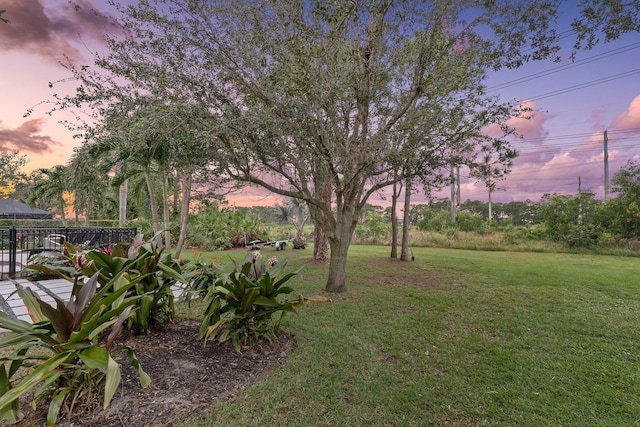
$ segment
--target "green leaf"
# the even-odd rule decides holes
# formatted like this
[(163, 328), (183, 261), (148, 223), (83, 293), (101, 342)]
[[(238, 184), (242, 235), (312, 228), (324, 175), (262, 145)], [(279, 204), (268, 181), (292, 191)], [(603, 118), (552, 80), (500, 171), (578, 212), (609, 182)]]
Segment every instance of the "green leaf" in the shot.
[(9, 373), (9, 377), (12, 377), (18, 370), (21, 366), (23, 360), (30, 357), (26, 355), (28, 351), (30, 346), (24, 346), (16, 351), (12, 357), (12, 362), (10, 366)]
[[(97, 288), (97, 275), (94, 274), (82, 287), (79, 292), (73, 304), (75, 309), (74, 310), (73, 323), (72, 321), (71, 329), (75, 329), (78, 324), (83, 316), (84, 309), (89, 303), (95, 295)], [(72, 296), (70, 302), (72, 301)]]
[(13, 317), (1, 311), (0, 312), (0, 327), (6, 329), (13, 331), (17, 333), (28, 334), (33, 332), (34, 326), (30, 323)]
[(18, 294), (22, 300), (33, 323), (37, 323), (43, 321), (48, 320), (46, 316), (43, 312), (38, 302), (40, 297), (29, 288), (25, 288), (18, 284), (17, 289)]
[[(14, 424), (24, 416), (19, 409), (19, 400), (14, 400), (14, 401), (2, 408), (0, 408), (0, 418), (4, 419), (10, 424)], [(0, 395), (4, 396), (6, 394), (11, 390), (11, 384), (8, 378), (7, 373), (4, 365), (0, 369)]]
[(50, 394), (52, 384), (56, 382), (63, 373), (62, 368), (61, 370), (56, 371), (55, 375), (52, 375), (41, 382), (38, 386), (32, 393), (33, 401), (37, 401), (46, 395)]
[[(86, 319), (79, 329), (71, 333), (70, 341), (77, 342), (87, 339), (93, 339), (97, 334), (116, 321), (115, 318), (129, 306), (134, 304), (140, 297), (134, 297), (128, 298), (116, 309), (100, 312), (96, 312), (93, 316)], [(105, 302), (105, 305), (99, 306), (104, 310), (109, 306)], [(103, 326), (108, 323), (105, 327)]]
[(56, 368), (62, 364), (67, 358), (70, 355), (66, 353), (61, 353), (53, 356), (39, 365), (22, 379), (17, 385), (7, 392), (0, 396), (0, 413), (7, 410), (12, 404), (24, 394), (39, 383), (54, 375), (59, 375), (59, 372), (56, 372)]
[(106, 375), (104, 403), (103, 404), (103, 409), (107, 409), (121, 381), (121, 374), (119, 365), (113, 359), (105, 348), (96, 346), (92, 346), (79, 353), (81, 359), (89, 368), (98, 369)]
[(105, 346), (106, 350), (109, 351), (112, 345), (114, 340), (119, 336), (122, 331), (123, 325), (126, 320), (132, 315), (132, 306), (128, 306), (125, 310), (120, 313), (117, 320), (113, 326), (112, 330), (107, 339)]
[(51, 426), (55, 424), (57, 420), (60, 410), (65, 399), (71, 390), (68, 387), (63, 389), (58, 389), (53, 393), (49, 407), (47, 415), (47, 425)]
[(288, 281), (292, 278), (298, 275), (298, 273), (296, 272), (294, 273), (289, 273), (284, 276), (277, 281), (274, 285), (274, 289), (279, 289), (282, 285), (283, 284)]
[(60, 266), (52, 267), (42, 264), (29, 264), (26, 268), (46, 273), (44, 274), (52, 275), (63, 278), (71, 282), (75, 281), (72, 276), (76, 272), (74, 267), (66, 267)]
[(241, 302), (240, 309), (240, 313), (246, 313), (250, 311), (254, 302), (260, 291), (258, 287), (252, 287), (254, 288), (247, 289), (247, 291), (243, 297)]
[(120, 346), (116, 352), (125, 351), (127, 352), (130, 364), (137, 370), (139, 375), (141, 385), (144, 389), (151, 383), (151, 379), (149, 375), (143, 370), (141, 365), (133, 349), (127, 346)]
[(158, 262), (157, 267), (161, 270), (167, 275), (178, 282), (184, 284), (188, 283), (187, 279), (180, 273), (174, 269), (168, 266), (163, 263), (159, 263)]
[[(116, 291), (128, 285), (132, 281), (127, 273), (126, 275), (119, 275), (111, 281), (114, 291)], [(112, 308), (115, 308), (124, 302), (125, 294), (122, 294), (117, 300), (112, 303)]]
[(260, 306), (274, 308), (278, 308), (283, 306), (283, 304), (282, 304), (273, 298), (270, 298), (260, 295), (255, 298), (254, 303), (255, 304)]
[(81, 351), (79, 354), (80, 359), (91, 369), (98, 369), (102, 372), (106, 374), (108, 369), (108, 362), (109, 354), (104, 348), (97, 346), (93, 345)]

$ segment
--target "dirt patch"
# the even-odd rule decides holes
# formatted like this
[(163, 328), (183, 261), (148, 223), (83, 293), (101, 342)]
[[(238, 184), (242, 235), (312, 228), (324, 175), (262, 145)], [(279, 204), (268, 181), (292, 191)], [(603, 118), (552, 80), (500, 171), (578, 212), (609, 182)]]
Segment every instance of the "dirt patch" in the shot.
[[(118, 359), (122, 367), (121, 391), (117, 393), (108, 409), (74, 417), (70, 420), (60, 419), (57, 425), (70, 427), (83, 426), (99, 427), (108, 426), (169, 426), (215, 403), (227, 400), (239, 393), (285, 363), (289, 354), (296, 347), (293, 338), (284, 334), (276, 342), (263, 344), (257, 347), (245, 349), (240, 354), (230, 345), (221, 345), (216, 342), (208, 342), (206, 348), (197, 337), (199, 323), (179, 320), (163, 331), (154, 332), (144, 339), (129, 340), (125, 343), (134, 348), (143, 368), (152, 378), (151, 385), (144, 390), (139, 384), (137, 374), (125, 360)], [(43, 425), (47, 413), (30, 414), (19, 425)]]

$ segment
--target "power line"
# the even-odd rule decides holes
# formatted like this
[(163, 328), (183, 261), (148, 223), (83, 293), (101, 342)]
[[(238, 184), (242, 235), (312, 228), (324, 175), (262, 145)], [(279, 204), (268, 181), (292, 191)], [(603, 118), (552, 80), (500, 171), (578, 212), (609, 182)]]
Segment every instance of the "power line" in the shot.
[(616, 55), (636, 49), (640, 47), (640, 42), (639, 42), (595, 55), (591, 57), (580, 60), (554, 68), (531, 74), (520, 78), (505, 82), (489, 88), (487, 88), (487, 92), (492, 92), (519, 84), (554, 74), (587, 64)]
[[(603, 135), (603, 132), (597, 131), (599, 132), (573, 133), (575, 134), (565, 134), (553, 136), (547, 136), (532, 138), (523, 138), (518, 141), (529, 142), (548, 141), (553, 140), (566, 139), (570, 139), (582, 137), (590, 137), (596, 135)], [(618, 130), (614, 129), (608, 131), (609, 135), (615, 135), (623, 133), (640, 133), (640, 127), (631, 128), (622, 130)]]
[[(577, 145), (582, 144), (569, 144), (562, 146), (556, 146), (552, 145), (544, 147), (524, 147), (516, 150), (519, 155), (542, 154), (575, 153), (581, 153), (593, 151), (598, 149), (602, 150), (601, 142), (591, 142), (584, 146), (573, 148), (567, 145)], [(627, 143), (623, 144), (615, 144), (611, 146), (612, 151), (619, 150), (623, 150), (636, 148), (640, 149), (640, 144), (634, 143)], [(640, 142), (640, 139), (629, 139), (629, 141), (633, 141)]]
[(566, 93), (585, 88), (617, 80), (634, 75), (640, 73), (640, 68), (610, 76), (605, 77), (580, 84), (557, 90), (549, 92), (539, 95), (531, 97), (526, 97), (527, 100), (535, 101), (546, 98)]

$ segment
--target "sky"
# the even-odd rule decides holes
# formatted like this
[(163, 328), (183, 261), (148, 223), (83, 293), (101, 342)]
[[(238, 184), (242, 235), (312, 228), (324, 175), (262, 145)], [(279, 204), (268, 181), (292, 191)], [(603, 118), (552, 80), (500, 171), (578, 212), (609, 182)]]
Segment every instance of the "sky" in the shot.
[[(607, 131), (610, 178), (630, 160), (640, 161), (640, 33), (625, 35), (615, 42), (597, 45), (593, 50), (579, 52), (573, 63), (569, 56), (572, 42), (569, 37), (560, 63), (542, 62), (528, 64), (517, 70), (500, 71), (489, 76), (487, 87), (490, 94), (499, 94), (503, 100), (521, 103), (535, 110), (531, 120), (514, 119), (510, 122), (522, 136), (512, 144), (519, 153), (506, 180), (500, 182), (492, 197), (493, 201), (502, 202), (531, 200), (537, 203), (544, 193), (577, 194), (580, 180), (581, 189), (594, 191), (599, 199), (604, 197), (604, 132)], [(47, 105), (37, 105), (50, 98), (54, 91), (74, 90), (73, 84), (56, 84), (52, 90), (47, 84), (69, 78), (70, 72), (60, 65), (65, 55), (78, 63), (91, 64), (91, 51), (103, 49), (102, 35), (111, 28), (89, 11), (94, 7), (107, 12), (106, 0), (76, 0), (77, 10), (65, 0), (0, 0), (0, 10), (7, 9), (3, 17), (10, 20), (11, 24), (0, 24), (0, 151), (17, 150), (28, 157), (27, 171), (66, 163), (79, 142), (59, 121), (72, 118), (64, 113), (47, 114)], [(238, 206), (273, 205), (279, 199), (257, 188), (249, 188), (238, 194), (228, 196), (230, 203)], [(461, 200), (487, 200), (487, 189), (481, 184), (466, 178), (462, 171)], [(388, 204), (389, 199), (376, 194), (369, 203), (383, 205)], [(24, 118), (26, 110), (35, 106), (34, 113)], [(422, 197), (415, 195), (412, 202), (420, 203)], [(441, 194), (445, 198), (449, 192), (446, 188)]]

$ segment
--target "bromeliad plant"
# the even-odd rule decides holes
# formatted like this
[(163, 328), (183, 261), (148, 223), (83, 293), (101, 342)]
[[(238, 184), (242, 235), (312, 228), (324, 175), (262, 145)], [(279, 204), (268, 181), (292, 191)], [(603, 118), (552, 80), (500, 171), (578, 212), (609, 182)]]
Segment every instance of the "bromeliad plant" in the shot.
[(135, 285), (127, 295), (137, 295), (135, 314), (128, 319), (126, 327), (138, 336), (146, 335), (151, 325), (159, 323), (166, 324), (175, 317), (174, 295), (171, 287), (177, 283), (186, 283), (186, 279), (182, 276), (179, 263), (162, 247), (157, 246), (155, 237), (146, 243), (139, 234), (126, 252), (123, 244), (114, 245), (108, 252), (94, 249), (82, 250), (68, 243), (65, 245), (66, 253), (57, 255), (67, 260), (66, 265), (61, 267), (57, 264), (28, 265), (30, 268), (58, 275), (72, 281), (76, 275), (90, 276), (97, 273), (99, 285), (103, 286), (114, 280), (114, 290), (131, 281), (135, 281)]
[(215, 284), (220, 275), (220, 267), (212, 260), (207, 262), (199, 258), (183, 266), (184, 276), (187, 280), (187, 285), (182, 297), (189, 302), (193, 297), (204, 297), (208, 292), (210, 287)]
[[(278, 278), (286, 263), (278, 264), (277, 259), (272, 257), (266, 264), (260, 260), (260, 255), (258, 251), (248, 254), (241, 265), (234, 264), (234, 270), (229, 274), (222, 274), (209, 289), (203, 300), (208, 303), (199, 334), (200, 339), (216, 338), (220, 343), (230, 340), (236, 350), (240, 351), (242, 345), (253, 345), (261, 339), (271, 339), (278, 336), (281, 319), (287, 312), (296, 313), (294, 306), (303, 303), (303, 299), (292, 288), (284, 284), (299, 273), (290, 273)], [(280, 314), (274, 322), (273, 316)], [(295, 299), (288, 298), (295, 293)]]
[[(119, 385), (121, 377), (120, 366), (112, 357), (110, 352), (115, 340), (121, 332), (125, 321), (134, 314), (138, 296), (126, 297), (127, 292), (137, 284), (137, 279), (123, 283), (118, 283), (124, 274), (117, 275), (98, 290), (98, 274), (96, 273), (84, 283), (77, 281), (68, 302), (55, 298), (55, 307), (42, 300), (31, 289), (18, 286), (18, 291), (33, 322), (29, 323), (0, 312), (0, 327), (12, 331), (0, 339), (0, 348), (16, 348), (9, 356), (1, 357), (3, 365), (0, 371), (0, 416), (12, 424), (23, 417), (19, 407), (19, 398), (32, 390), (32, 404), (33, 408), (46, 399), (50, 399), (47, 418), (47, 425), (54, 425), (63, 407), (70, 416), (76, 406), (90, 406), (96, 396), (103, 395), (103, 408), (108, 407)], [(146, 387), (151, 379), (142, 369), (132, 348), (120, 345), (113, 353), (125, 351), (132, 366), (138, 370), (141, 386)]]

